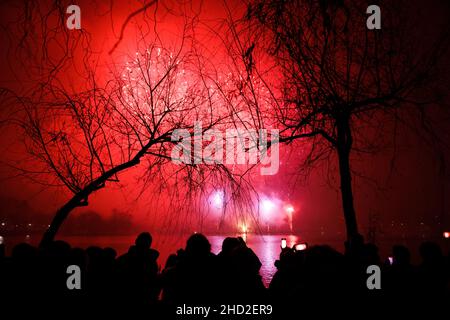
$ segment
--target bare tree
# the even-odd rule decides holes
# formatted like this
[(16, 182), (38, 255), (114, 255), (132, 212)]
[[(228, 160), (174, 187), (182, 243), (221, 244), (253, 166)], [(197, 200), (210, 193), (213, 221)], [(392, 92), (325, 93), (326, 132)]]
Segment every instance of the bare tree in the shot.
[[(11, 40), (7, 47), (9, 64), (17, 80), (12, 85), (1, 88), (2, 102), (6, 111), (2, 116), (3, 124), (12, 124), (22, 129), (16, 133), (22, 138), (26, 149), (27, 161), (13, 167), (21, 175), (45, 186), (60, 186), (71, 192), (71, 197), (57, 212), (41, 243), (45, 245), (52, 240), (63, 222), (74, 208), (87, 205), (91, 194), (111, 184), (120, 182), (120, 173), (139, 165), (141, 169), (138, 179), (143, 190), (149, 188), (166, 194), (174, 212), (203, 210), (209, 190), (218, 190), (224, 193), (223, 220), (227, 211), (235, 213), (238, 221), (246, 220), (255, 209), (252, 203), (258, 200), (248, 174), (253, 166), (240, 168), (217, 163), (192, 163), (173, 165), (171, 152), (175, 142), (171, 138), (176, 130), (184, 129), (196, 136), (194, 122), (202, 121), (202, 133), (212, 128), (223, 130), (240, 126), (248, 129), (261, 128), (260, 114), (255, 115), (249, 104), (234, 86), (243, 79), (232, 78), (202, 54), (205, 44), (195, 40), (195, 25), (198, 21), (198, 12), (194, 9), (187, 14), (185, 4), (168, 1), (148, 1), (128, 14), (121, 23), (117, 40), (108, 51), (109, 70), (103, 66), (102, 52), (96, 53), (88, 28), (70, 32), (66, 27), (66, 4), (61, 1), (46, 1), (38, 3), (23, 1), (14, 5), (5, 3), (3, 7), (11, 12), (9, 20), (2, 21), (3, 32)], [(164, 45), (159, 29), (157, 12), (182, 22), (179, 46), (170, 48)], [(136, 51), (127, 57), (127, 63), (121, 63), (123, 46), (130, 34), (134, 35)], [(101, 16), (111, 14), (111, 26), (114, 30), (113, 12), (114, 1), (107, 5), (94, 1), (92, 6), (101, 12)], [(172, 225), (183, 219), (170, 219)], [(131, 26), (137, 19), (136, 28)]]
[[(32, 68), (28, 74), (29, 85), (25, 88), (1, 87), (2, 102), (8, 111), (2, 113), (2, 124), (22, 129), (16, 133), (22, 138), (27, 154), (27, 164), (13, 166), (21, 175), (47, 186), (62, 186), (71, 193), (70, 199), (58, 209), (41, 242), (42, 247), (52, 241), (61, 225), (73, 209), (88, 205), (89, 196), (108, 185), (119, 182), (122, 172), (138, 165), (142, 168), (139, 179), (143, 190), (151, 184), (159, 186), (171, 201), (173, 211), (177, 212), (177, 207), (189, 211), (185, 202), (190, 201), (193, 210), (201, 208), (195, 206), (197, 196), (208, 192), (209, 187), (222, 188), (235, 200), (248, 197), (241, 186), (249, 185), (241, 173), (231, 170), (221, 163), (173, 163), (172, 148), (176, 142), (172, 139), (176, 130), (186, 130), (197, 140), (194, 124), (198, 121), (202, 122), (201, 134), (214, 127), (222, 129), (233, 126), (233, 115), (237, 112), (222, 106), (222, 97), (217, 88), (222, 85), (204, 71), (207, 66), (195, 50), (191, 32), (195, 18), (186, 18), (179, 46), (170, 48), (164, 45), (152, 21), (140, 26), (135, 52), (126, 58), (127, 62), (110, 64), (108, 69), (99, 66), (87, 33), (81, 31), (74, 36), (65, 29), (64, 5), (58, 2), (30, 7), (26, 6), (23, 17), (18, 7), (19, 30), (8, 30), (7, 34), (25, 33), (17, 46), (18, 57), (31, 49), (38, 50), (42, 55), (41, 59), (26, 61)], [(40, 27), (39, 17), (56, 17), (59, 23), (55, 27), (55, 38), (51, 38), (52, 30), (38, 29), (36, 37), (27, 38), (35, 25)], [(119, 46), (129, 20), (138, 14), (144, 14), (156, 1), (130, 14), (121, 30), (121, 34), (111, 51)], [(48, 50), (47, 42), (55, 41), (62, 47), (60, 58), (55, 60), (55, 53)], [(76, 75), (77, 80), (70, 82), (67, 69), (75, 65), (82, 68)], [(81, 63), (73, 58), (75, 50), (80, 50), (80, 42), (83, 56)], [(16, 76), (20, 81), (26, 75), (20, 74)], [(191, 154), (192, 160), (199, 155)], [(148, 30), (154, 33), (151, 37)]]
[[(280, 141), (289, 143), (301, 139), (308, 139), (310, 150), (306, 164), (310, 165), (317, 160), (337, 158), (343, 211), (349, 240), (359, 239), (359, 235), (353, 198), (351, 156), (357, 153), (372, 153), (387, 134), (395, 130), (386, 130), (388, 123), (401, 123), (411, 127), (418, 123), (423, 125), (421, 132), (431, 132), (426, 110), (436, 104), (442, 96), (438, 90), (440, 62), (448, 47), (448, 25), (423, 43), (424, 36), (410, 22), (406, 2), (384, 5), (382, 30), (367, 30), (366, 25), (366, 3), (362, 1), (317, 1), (301, 0), (289, 1), (275, 0), (271, 1), (248, 1), (244, 18), (236, 20), (231, 8), (228, 25), (230, 37), (225, 40), (235, 51), (230, 51), (235, 62), (245, 67), (248, 76), (244, 82), (249, 90), (239, 92), (260, 104), (252, 103), (252, 108), (259, 108), (271, 122), (276, 121), (281, 133)], [(265, 91), (265, 95), (258, 94), (251, 86), (257, 82)]]
[[(117, 182), (122, 171), (138, 165), (145, 159), (146, 174), (155, 182), (164, 178), (160, 167), (171, 163), (172, 132), (177, 129), (193, 130), (194, 120), (203, 119), (203, 130), (222, 122), (227, 116), (215, 114), (203, 86), (187, 71), (188, 57), (157, 46), (148, 46), (142, 54), (138, 52), (133, 60), (105, 86), (100, 86), (92, 76), (91, 82), (87, 84), (87, 90), (77, 93), (71, 93), (54, 85), (46, 87), (45, 91), (39, 93), (39, 99), (20, 99), (26, 116), (20, 123), (26, 134), (28, 151), (38, 163), (33, 163), (35, 170), (26, 174), (38, 173), (42, 180), (42, 173), (49, 173), (74, 194), (57, 212), (42, 241), (42, 245), (52, 240), (63, 221), (74, 208), (87, 205), (89, 196), (109, 183)], [(172, 170), (186, 170), (186, 175), (200, 184), (199, 172), (193, 167), (184, 166)]]

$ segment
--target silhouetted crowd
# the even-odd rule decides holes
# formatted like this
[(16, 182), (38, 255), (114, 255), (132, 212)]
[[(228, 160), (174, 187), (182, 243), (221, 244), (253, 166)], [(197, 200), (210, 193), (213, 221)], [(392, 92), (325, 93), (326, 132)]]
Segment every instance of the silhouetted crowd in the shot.
[[(300, 250), (282, 248), (279, 259), (275, 263), (277, 269), (268, 288), (264, 286), (260, 273), (261, 262), (254, 252), (248, 247), (243, 239), (230, 237), (223, 241), (221, 252), (217, 255), (211, 252), (211, 245), (204, 235), (197, 233), (189, 237), (184, 248), (169, 256), (162, 270), (158, 267), (159, 252), (152, 248), (152, 236), (146, 231), (138, 236), (128, 252), (118, 257), (114, 249), (93, 246), (86, 249), (74, 248), (64, 241), (55, 241), (45, 248), (37, 248), (25, 243), (18, 244), (13, 249), (10, 257), (5, 256), (3, 247), (0, 262), (0, 286), (3, 297), (1, 301), (10, 303), (19, 302), (25, 304), (31, 301), (43, 307), (59, 304), (67, 304), (98, 309), (125, 306), (138, 306), (159, 312), (171, 310), (181, 304), (230, 304), (234, 303), (259, 304), (272, 304), (284, 310), (302, 308), (315, 301), (347, 301), (357, 298), (379, 303), (397, 303), (400, 298), (406, 301), (414, 301), (423, 297), (441, 299), (449, 298), (449, 255), (445, 256), (437, 244), (430, 242), (423, 243), (420, 247), (422, 262), (418, 265), (411, 265), (410, 252), (405, 246), (397, 245), (392, 248), (392, 256), (382, 263), (376, 245), (364, 243), (361, 238), (346, 244), (345, 254), (340, 253), (328, 246), (319, 245)], [(81, 290), (68, 290), (66, 282), (68, 277), (67, 268), (71, 264), (81, 268)], [(381, 290), (369, 290), (367, 286), (367, 268), (371, 265), (378, 265), (381, 271)]]

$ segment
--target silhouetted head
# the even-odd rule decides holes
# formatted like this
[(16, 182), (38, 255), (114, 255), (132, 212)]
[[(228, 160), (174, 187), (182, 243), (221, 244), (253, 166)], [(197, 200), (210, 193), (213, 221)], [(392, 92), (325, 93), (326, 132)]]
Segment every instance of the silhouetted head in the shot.
[(80, 248), (72, 248), (70, 252), (70, 256), (69, 258), (70, 264), (74, 264), (80, 266), (80, 267), (84, 267), (86, 263), (86, 255), (87, 257), (85, 250)]
[(177, 264), (178, 258), (176, 254), (173, 254), (169, 255), (169, 256), (166, 261), (165, 268), (165, 269), (173, 267)]
[(334, 266), (342, 262), (342, 255), (337, 251), (329, 246), (325, 245), (316, 245), (308, 248), (307, 252), (307, 256), (305, 260), (310, 266), (323, 266), (327, 267)]
[(45, 255), (48, 255), (54, 257), (61, 258), (66, 257), (70, 255), (71, 248), (70, 244), (64, 241), (60, 240), (55, 240), (57, 241), (53, 241), (50, 243), (48, 245), (45, 249)]
[(421, 244), (420, 249), (420, 254), (424, 263), (432, 263), (439, 262), (439, 261), (442, 257), (442, 253), (440, 247), (436, 243), (432, 242), (425, 242)]
[[(286, 247), (280, 252), (280, 256), (279, 260), (276, 260), (274, 264), (278, 269), (282, 269), (288, 267), (286, 266), (291, 266), (295, 265), (295, 261), (297, 260), (295, 250), (292, 249), (288, 247)], [(303, 251), (301, 252), (303, 253), (307, 250)]]
[(408, 248), (402, 245), (395, 245), (392, 250), (393, 258), (393, 264), (398, 265), (409, 265), (410, 263), (410, 253)]
[(148, 249), (151, 247), (152, 241), (152, 237), (149, 232), (144, 232), (140, 234), (139, 234), (135, 241), (135, 243), (136, 247)]
[(107, 247), (103, 249), (105, 257), (110, 260), (114, 260), (116, 258), (117, 254), (116, 250), (115, 249), (110, 247)]
[(344, 242), (345, 246), (345, 250), (347, 254), (353, 254), (358, 253), (362, 250), (364, 242), (364, 239), (362, 235), (358, 234), (351, 236), (347, 241)]
[(361, 254), (362, 256), (363, 262), (364, 262), (368, 265), (378, 264), (380, 263), (380, 259), (378, 253), (378, 248), (376, 245), (369, 243), (363, 245)]
[(193, 256), (205, 256), (209, 254), (211, 250), (211, 246), (208, 240), (203, 234), (197, 233), (189, 237), (187, 241), (186, 248), (186, 254)]
[(246, 246), (240, 245), (234, 249), (231, 254), (231, 259), (233, 260), (233, 264), (238, 267), (239, 273), (244, 274), (258, 274), (262, 264), (259, 259), (253, 251)]
[(232, 237), (228, 237), (226, 238), (225, 238), (222, 244), (222, 254), (229, 255), (233, 249), (234, 249), (240, 245), (240, 240), (237, 238)]
[(101, 264), (101, 263), (103, 259), (103, 249), (97, 246), (91, 246), (86, 249), (86, 253), (89, 260), (89, 263), (91, 267), (94, 266)]
[(21, 260), (33, 258), (36, 256), (37, 252), (36, 248), (35, 248), (29, 244), (25, 243), (20, 243), (15, 246), (12, 251), (12, 258), (14, 259)]

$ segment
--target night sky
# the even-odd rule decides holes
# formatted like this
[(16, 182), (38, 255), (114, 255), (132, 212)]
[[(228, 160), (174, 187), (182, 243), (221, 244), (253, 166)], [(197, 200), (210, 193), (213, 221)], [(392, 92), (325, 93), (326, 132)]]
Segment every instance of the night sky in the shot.
[[(450, 139), (448, 106), (434, 110), (431, 118), (436, 122), (433, 129), (447, 147), (438, 150), (429, 142), (434, 140), (421, 131), (415, 132), (406, 126), (397, 126), (395, 138), (393, 125), (387, 122), (374, 138), (380, 148), (374, 153), (352, 155), (354, 197), (358, 221), (362, 234), (366, 234), (370, 216), (376, 217), (378, 227), (383, 233), (396, 235), (436, 237), (449, 227), (449, 145)], [(226, 52), (220, 39), (212, 30), (225, 30), (223, 20), (230, 14), (239, 18), (245, 11), (241, 1), (227, 2), (227, 7), (220, 1), (189, 2), (161, 1), (156, 8), (150, 6), (145, 13), (136, 15), (123, 27), (129, 14), (139, 9), (143, 1), (77, 1), (82, 13), (82, 27), (87, 36), (68, 40), (76, 46), (71, 63), (63, 66), (58, 76), (63, 85), (74, 90), (83, 86), (84, 47), (89, 39), (92, 54), (87, 62), (95, 64), (100, 81), (107, 81), (111, 71), (123, 65), (135, 51), (136, 39), (140, 39), (139, 27), (155, 24), (156, 29), (148, 31), (147, 37), (154, 37), (156, 31), (164, 44), (175, 47), (179, 45), (184, 21), (183, 13), (191, 17), (196, 15), (195, 42), (210, 64), (219, 69), (226, 63)], [(268, 218), (274, 226), (287, 227), (285, 208), (290, 204), (295, 210), (293, 216), (293, 233), (323, 233), (343, 237), (345, 233), (345, 225), (341, 207), (336, 157), (318, 162), (308, 175), (304, 175), (301, 167), (308, 141), (298, 141), (280, 147), (280, 171), (275, 176), (261, 176), (257, 173), (251, 174), (255, 189), (262, 198), (273, 202)], [(135, 178), (141, 176), (144, 168), (136, 167), (122, 173), (120, 183), (108, 184), (89, 198), (89, 208), (77, 208), (72, 214), (76, 215), (85, 210), (93, 210), (106, 217), (116, 210), (131, 213), (136, 224), (150, 229), (167, 228), (167, 219), (192, 219), (190, 226), (193, 231), (200, 226), (201, 217), (192, 212), (186, 214), (172, 211), (171, 201), (164, 191), (160, 193), (158, 181), (144, 186)], [(66, 188), (43, 185), (22, 175), (10, 166), (31, 168), (38, 165), (27, 155), (23, 137), (13, 127), (1, 125), (0, 198), (2, 202), (1, 217), (5, 220), (23, 199), (35, 212), (50, 215), (71, 196)], [(26, 40), (30, 43), (20, 42), (20, 26), (17, 22), (24, 9), (22, 1), (5, 1), (0, 6), (0, 18), (2, 29), (0, 33), (0, 86), (29, 94), (39, 73), (40, 60), (48, 59), (37, 44), (44, 29), (35, 28), (36, 34)], [(418, 16), (417, 38), (427, 45), (427, 40), (440, 28), (448, 17), (450, 7), (447, 1), (414, 2), (404, 9)], [(202, 228), (214, 230), (221, 218), (221, 211), (212, 208), (202, 217), (206, 223)], [(57, 32), (47, 46), (50, 55), (56, 62), (61, 53), (58, 43), (61, 36)], [(11, 104), (4, 93), (0, 98), (2, 118), (10, 116)], [(445, 95), (449, 94), (448, 77), (441, 80)], [(58, 24), (54, 17), (47, 21), (47, 32), (52, 32), (52, 24)], [(382, 2), (383, 15), (389, 11), (390, 2)], [(53, 184), (55, 179), (45, 178), (44, 183)], [(443, 69), (449, 67), (448, 60), (441, 65)], [(197, 210), (186, 204), (186, 211)], [(45, 0), (39, 9), (46, 11)], [(27, 45), (36, 52), (27, 52)], [(123, 37), (118, 43), (122, 29)], [(366, 130), (361, 123), (360, 130)]]

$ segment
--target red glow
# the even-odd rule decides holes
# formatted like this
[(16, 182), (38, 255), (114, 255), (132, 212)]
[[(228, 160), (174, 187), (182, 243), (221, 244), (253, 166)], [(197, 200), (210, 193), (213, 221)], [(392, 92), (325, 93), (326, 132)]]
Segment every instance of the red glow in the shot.
[[(15, 50), (24, 33), (16, 31), (15, 37), (9, 37), (1, 31), (2, 39), (5, 44), (1, 49), (1, 85), (14, 90), (20, 89), (28, 93), (34, 90), (33, 80), (46, 76), (38, 73), (56, 65), (62, 55), (60, 45), (67, 41), (74, 49), (67, 64), (55, 75), (56, 82), (69, 91), (82, 92), (88, 88), (90, 75), (84, 67), (95, 71), (99, 87), (116, 78), (124, 83), (115, 93), (122, 93), (125, 104), (140, 102), (139, 106), (127, 109), (129, 120), (145, 118), (147, 98), (144, 84), (148, 79), (153, 85), (155, 80), (144, 76), (134, 76), (140, 71), (148, 71), (152, 77), (160, 74), (183, 40), (183, 20), (198, 13), (199, 26), (194, 35), (199, 36), (193, 41), (194, 30), (188, 30), (184, 48), (186, 52), (195, 47), (205, 59), (197, 62), (196, 67), (203, 72), (212, 98), (211, 107), (218, 116), (229, 112), (224, 103), (216, 100), (218, 92), (211, 89), (217, 81), (227, 93), (227, 100), (238, 114), (243, 103), (232, 87), (248, 82), (255, 86), (262, 112), (261, 120), (267, 127), (276, 126), (274, 115), (277, 106), (263, 82), (254, 74), (248, 78), (244, 66), (230, 63), (227, 50), (217, 35), (212, 32), (230, 13), (241, 18), (247, 9), (240, 1), (227, 2), (232, 10), (228, 12), (221, 1), (194, 1), (187, 6), (173, 2), (159, 7), (157, 13), (149, 7), (144, 14), (135, 15), (123, 31), (123, 38), (118, 42), (121, 27), (128, 15), (141, 7), (141, 1), (99, 2), (93, 5), (87, 0), (77, 1), (82, 10), (82, 26), (90, 36), (75, 31), (67, 34), (55, 32), (48, 40), (46, 56), (41, 45), (30, 50), (38, 61), (46, 57), (53, 63), (37, 68), (34, 60), (14, 55), (25, 54), (25, 50)], [(307, 155), (309, 142), (295, 142), (281, 150), (281, 170), (276, 176), (263, 178), (252, 176), (251, 180), (260, 196), (259, 201), (254, 196), (251, 210), (237, 208), (236, 212), (247, 217), (236, 216), (229, 225), (239, 231), (258, 230), (255, 220), (247, 219), (251, 215), (257, 216), (264, 230), (270, 233), (274, 226), (288, 226), (294, 233), (303, 228), (322, 231), (342, 237), (343, 224), (340, 200), (333, 189), (323, 183), (325, 177), (336, 189), (335, 158), (317, 165), (319, 170), (312, 173), (307, 185), (297, 184), (298, 170)], [(358, 208), (376, 208), (376, 212), (390, 212), (381, 217), (384, 226), (395, 226), (387, 231), (395, 234), (401, 222), (411, 228), (420, 228), (418, 221), (427, 221), (424, 212), (438, 212), (441, 208), (435, 198), (439, 184), (435, 174), (436, 165), (428, 154), (422, 153), (423, 160), (416, 156), (426, 145), (419, 141), (396, 157), (398, 171), (387, 174), (386, 164), (391, 162), (391, 154), (381, 154), (353, 162), (355, 172), (362, 172), (364, 176), (375, 178), (381, 188), (389, 175), (389, 197), (375, 197), (372, 185), (362, 183), (359, 177), (353, 178), (356, 185), (355, 200)], [(201, 206), (180, 205), (191, 212), (181, 216), (168, 193), (161, 190), (156, 178), (160, 172), (148, 172), (137, 184), (134, 178), (142, 175), (152, 162), (148, 161), (120, 176), (119, 183), (108, 181), (106, 187), (90, 198), (88, 209), (96, 211), (103, 217), (111, 216), (114, 210), (130, 213), (139, 226), (156, 228), (171, 225), (174, 218), (190, 219), (202, 209), (213, 209), (215, 216), (209, 226), (216, 231), (218, 214), (229, 201), (230, 190), (218, 190), (216, 185), (205, 186)], [(15, 129), (2, 130), (1, 141), (2, 153), (0, 177), (1, 197), (9, 215), (5, 218), (23, 216), (23, 225), (30, 228), (37, 226), (34, 217), (36, 212), (50, 215), (67, 200), (71, 193), (63, 188), (55, 190), (49, 186), (60, 183), (54, 176), (48, 175), (42, 179), (43, 185), (35, 183), (39, 179), (34, 175), (29, 179), (19, 179), (7, 163), (24, 166), (32, 172), (45, 173), (44, 167), (34, 157), (31, 161), (27, 151)], [(193, 75), (194, 70), (180, 65), (173, 83), (173, 102), (181, 102), (189, 85), (193, 91), (199, 79)], [(282, 95), (279, 71), (265, 66), (272, 63), (269, 57), (255, 56), (255, 60), (264, 72), (261, 76), (270, 86), (276, 84), (274, 93)], [(79, 142), (84, 132), (78, 130), (74, 137), (54, 148), (49, 148), (49, 152), (60, 152), (60, 148), (70, 144), (83, 163), (91, 163), (86, 151), (87, 147)], [(53, 131), (70, 131), (74, 125), (71, 116), (61, 115), (57, 121), (43, 116)], [(0, 14), (6, 25), (16, 18), (21, 8), (5, 4)], [(57, 27), (57, 16), (48, 19), (46, 28), (38, 24), (35, 29), (37, 40), (42, 38), (41, 30), (51, 30)], [(183, 124), (189, 125), (195, 117), (203, 118), (204, 107), (199, 107), (183, 120)], [(253, 109), (241, 113), (243, 122), (250, 122), (255, 116)], [(399, 144), (410, 139), (404, 129), (400, 128)], [(177, 168), (169, 164), (164, 170), (167, 175), (174, 175)], [(154, 43), (157, 37), (159, 43), (149, 56), (147, 43)], [(116, 149), (111, 151), (114, 159), (120, 159), (126, 155)], [(360, 135), (366, 131), (364, 125), (355, 136), (355, 146), (358, 147)], [(366, 216), (362, 214), (358, 218), (362, 228), (367, 225)], [(180, 194), (188, 194), (191, 186), (182, 185)], [(111, 142), (116, 138), (116, 132), (105, 132)], [(62, 161), (56, 164), (65, 170), (70, 166)], [(139, 70), (136, 61), (151, 67)], [(52, 7), (53, 1), (42, 1), (44, 7)], [(51, 141), (54, 137), (44, 132), (45, 141)], [(425, 195), (418, 190), (417, 186), (426, 186)], [(92, 165), (93, 174), (98, 174), (99, 166)], [(228, 166), (232, 173), (238, 172), (240, 168)], [(22, 206), (21, 201), (25, 201), (34, 211)], [(444, 239), (450, 238), (450, 231), (443, 232)], [(0, 223), (2, 228), (8, 228), (9, 221)], [(163, 111), (163, 105), (157, 105), (155, 111)], [(50, 220), (47, 216), (41, 225), (47, 225)], [(4, 104), (1, 111), (8, 111), (9, 105)], [(404, 184), (404, 176), (411, 177), (408, 183)], [(242, 43), (245, 51), (251, 43)], [(140, 125), (138, 130), (145, 130), (145, 125)], [(90, 96), (90, 102), (99, 102)], [(433, 229), (433, 235), (442, 232)], [(158, 52), (158, 48), (165, 48), (164, 52)], [(193, 56), (189, 56), (189, 62), (195, 60)], [(386, 125), (386, 131), (393, 129)]]

